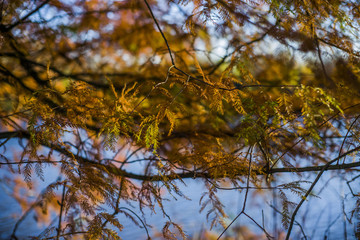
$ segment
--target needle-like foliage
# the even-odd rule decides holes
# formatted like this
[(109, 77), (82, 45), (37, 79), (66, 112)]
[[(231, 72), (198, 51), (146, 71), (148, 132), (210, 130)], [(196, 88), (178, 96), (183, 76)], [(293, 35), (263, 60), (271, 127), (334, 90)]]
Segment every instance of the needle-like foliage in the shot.
[[(29, 212), (35, 210), (39, 218), (50, 211), (58, 217), (36, 238), (43, 239), (72, 239), (76, 237), (88, 239), (119, 239), (124, 223), (119, 220), (121, 215), (141, 228), (150, 240), (149, 223), (140, 212), (160, 210), (166, 220), (165, 226), (159, 227), (166, 239), (186, 238), (186, 229), (172, 219), (164, 207), (164, 200), (169, 196), (187, 198), (186, 188), (182, 193), (178, 185), (186, 179), (203, 181), (206, 187), (199, 206), (199, 211), (206, 211), (212, 225), (221, 223), (227, 231), (227, 216), (218, 192), (224, 182), (235, 191), (242, 191), (246, 199), (238, 217), (246, 217), (257, 225), (267, 238), (277, 237), (247, 213), (246, 200), (251, 189), (267, 192), (266, 188), (275, 188), (280, 199), (283, 226), (289, 240), (298, 209), (309, 196), (323, 172), (344, 168), (349, 175), (359, 166), (360, 92), (359, 43), (360, 3), (349, 0), (299, 0), (291, 1), (269, 0), (122, 0), (1, 0), (0, 5), (0, 161), (2, 181), (13, 187), (12, 194), (22, 207), (24, 215), (20, 216), (10, 238), (17, 239), (18, 227)], [(18, 194), (19, 188), (36, 191), (49, 171), (58, 174), (57, 180), (46, 187), (35, 200)], [(311, 185), (298, 181), (273, 187), (273, 182), (283, 182), (284, 173), (297, 175), (303, 172), (315, 172), (317, 177)]]

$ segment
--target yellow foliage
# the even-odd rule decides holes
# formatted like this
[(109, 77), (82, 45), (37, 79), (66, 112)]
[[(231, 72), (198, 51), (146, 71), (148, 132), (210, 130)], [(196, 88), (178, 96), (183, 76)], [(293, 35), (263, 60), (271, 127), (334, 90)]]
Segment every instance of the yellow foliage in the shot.
[[(180, 190), (179, 183), (185, 179), (201, 179), (206, 183), (199, 210), (206, 210), (211, 224), (221, 224), (226, 228), (227, 214), (218, 196), (222, 181), (229, 183), (225, 187), (248, 194), (249, 191), (266, 192), (271, 183), (283, 177), (278, 172), (290, 173), (325, 170), (354, 167), (345, 162), (345, 156), (358, 153), (359, 146), (360, 55), (356, 48), (360, 22), (359, 5), (356, 1), (329, 1), (325, 4), (319, 0), (289, 1), (269, 0), (253, 1), (231, 0), (207, 1), (203, 0), (153, 1), (60, 0), (48, 1), (12, 0), (1, 3), (0, 46), (0, 166), (5, 165), (11, 176), (17, 172), (23, 175), (24, 182), (14, 177), (13, 195), (24, 211), (29, 202), (27, 196), (19, 194), (25, 186), (37, 190), (39, 197), (35, 215), (40, 216), (49, 209), (59, 215), (60, 229), (49, 226), (39, 238), (72, 238), (76, 231), (86, 239), (118, 239), (123, 227), (117, 215), (124, 216), (135, 224), (147, 230), (148, 224), (138, 212), (159, 210), (167, 219), (162, 229), (163, 237), (170, 239), (186, 238), (184, 229), (169, 216), (163, 204), (164, 196), (187, 197)], [(296, 180), (275, 188), (281, 201), (282, 226), (291, 228), (292, 203), (287, 196), (288, 192), (295, 193), (299, 201), (309, 199), (309, 192)], [(59, 178), (42, 192), (36, 189), (36, 180), (46, 181), (45, 165), (60, 171)], [(244, 216), (247, 210), (245, 206), (240, 215)], [(326, 166), (323, 162), (340, 164)]]

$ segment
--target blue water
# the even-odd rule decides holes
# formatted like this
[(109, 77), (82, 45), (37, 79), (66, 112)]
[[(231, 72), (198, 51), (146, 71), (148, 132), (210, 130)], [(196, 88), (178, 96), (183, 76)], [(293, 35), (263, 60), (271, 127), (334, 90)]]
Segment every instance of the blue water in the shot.
[[(347, 239), (355, 239), (354, 231), (355, 219), (353, 218), (351, 223), (344, 221), (343, 204), (347, 218), (351, 218), (351, 212), (355, 206), (356, 198), (352, 197), (346, 183), (342, 180), (345, 176), (348, 180), (352, 177), (347, 172), (344, 176), (344, 171), (331, 171), (323, 174), (322, 178), (313, 191), (319, 197), (310, 197), (303, 205), (297, 215), (296, 220), (301, 224), (308, 239), (345, 239), (344, 231), (345, 223)], [(164, 208), (173, 221), (181, 225), (188, 236), (193, 237), (198, 236), (200, 232), (210, 231), (210, 224), (206, 219), (207, 208), (200, 214), (199, 200), (206, 189), (203, 182), (199, 180), (185, 179), (186, 186), (179, 182), (181, 191), (192, 200), (187, 200), (177, 196), (177, 201), (168, 195), (164, 195), (171, 201), (164, 201)], [(250, 190), (248, 196), (246, 212), (268, 231), (270, 235), (274, 235), (274, 226), (285, 231), (281, 226), (281, 218), (279, 214), (274, 215), (274, 211), (269, 205), (275, 205), (281, 210), (279, 198), (274, 202), (272, 189), (261, 192)], [(6, 183), (2, 181), (0, 191), (1, 196), (0, 211), (0, 239), (7, 239), (11, 233), (16, 220), (21, 214), (21, 209), (7, 194), (10, 190)], [(245, 192), (218, 190), (218, 195), (224, 205), (225, 211), (228, 216), (227, 224), (241, 211)], [(27, 239), (26, 236), (39, 234), (45, 226), (37, 223), (32, 212), (20, 225), (16, 235), (21, 239)], [(124, 228), (120, 235), (123, 239), (146, 239), (145, 230), (136, 226), (126, 217), (120, 214), (119, 219)], [(145, 210), (145, 217), (148, 224), (152, 226), (149, 230), (151, 236), (156, 239), (167, 219), (161, 212), (160, 209), (156, 209), (156, 215)], [(229, 236), (237, 226), (245, 226), (255, 233), (261, 235), (261, 230), (252, 222), (246, 216), (242, 215), (227, 232)], [(47, 169), (46, 183), (56, 180), (58, 174), (56, 170)], [(302, 234), (299, 227), (295, 225), (291, 235), (293, 239), (302, 239)], [(296, 203), (300, 202), (300, 197), (286, 190), (289, 199)], [(301, 180), (311, 181), (315, 178), (314, 174), (304, 174)], [(143, 216), (137, 208), (122, 204), (120, 206), (129, 207), (140, 216)], [(351, 183), (354, 190), (359, 191), (358, 187), (360, 179)], [(290, 174), (282, 174), (281, 179), (285, 182), (290, 180)], [(215, 234), (219, 234), (223, 228), (218, 226), (211, 230)], [(6, 168), (1, 168), (0, 173), (2, 177), (7, 175)], [(57, 219), (54, 214), (50, 219)], [(304, 184), (308, 188), (311, 184)], [(279, 234), (277, 239), (282, 239)]]
[[(323, 179), (318, 184), (314, 191), (315, 194), (320, 193), (318, 197), (312, 197), (305, 202), (297, 215), (296, 220), (301, 224), (308, 239), (344, 239), (344, 215), (342, 212), (342, 205), (343, 199), (341, 191), (344, 191), (345, 212), (349, 218), (354, 207), (356, 199), (352, 197), (336, 176), (339, 176), (334, 172), (324, 174)], [(194, 236), (203, 230), (209, 230), (210, 225), (206, 220), (206, 209), (203, 213), (199, 213), (199, 201), (202, 192), (207, 191), (201, 182), (190, 181), (186, 181), (188, 189), (187, 194), (191, 197), (191, 201), (180, 199), (176, 201), (173, 200), (165, 204), (165, 208), (169, 211), (169, 215), (176, 221), (181, 223), (186, 232), (191, 236)], [(250, 189), (246, 212), (261, 225), (264, 225), (266, 230), (273, 236), (274, 217), (273, 214), (273, 209), (269, 206), (274, 204), (272, 192), (264, 193), (258, 193)], [(245, 190), (241, 193), (232, 191), (219, 191), (218, 194), (225, 206), (225, 211), (229, 217), (228, 224), (241, 210), (243, 205), (243, 201)], [(141, 239), (144, 235), (144, 231), (135, 227), (124, 218), (120, 218), (124, 223), (125, 228), (121, 235), (125, 239)], [(257, 234), (261, 234), (261, 230), (252, 222), (246, 217), (242, 215), (234, 224), (234, 226), (244, 225)], [(159, 214), (148, 218), (148, 223), (152, 223), (155, 226), (152, 232), (160, 231), (164, 220), (163, 215)], [(347, 239), (355, 239), (354, 230), (354, 224), (346, 223), (346, 227)], [(293, 239), (300, 239), (303, 237), (299, 227), (295, 225), (291, 235)], [(289, 192), (289, 198), (298, 203), (301, 199)], [(279, 229), (281, 226), (281, 218), (278, 213), (275, 220)], [(222, 227), (218, 227), (212, 230), (218, 233), (222, 231)], [(280, 206), (279, 198), (276, 205)], [(330, 182), (328, 178), (333, 178)], [(326, 188), (322, 189), (326, 184)]]

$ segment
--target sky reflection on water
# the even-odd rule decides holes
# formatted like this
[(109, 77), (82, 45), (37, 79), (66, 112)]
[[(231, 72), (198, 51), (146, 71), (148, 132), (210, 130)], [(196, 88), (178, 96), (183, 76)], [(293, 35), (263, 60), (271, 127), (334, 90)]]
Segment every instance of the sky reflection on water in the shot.
[[(319, 197), (311, 197), (304, 204), (297, 215), (296, 220), (301, 224), (308, 239), (345, 239), (344, 230), (343, 197), (345, 197), (344, 204), (344, 210), (349, 220), (351, 216), (351, 211), (355, 208), (356, 200), (351, 194), (346, 182), (341, 180), (345, 175), (347, 180), (351, 179), (350, 174), (340, 170), (325, 172), (313, 192)], [(209, 206), (200, 214), (199, 200), (206, 189), (202, 180), (185, 179), (186, 186), (180, 183), (180, 189), (191, 201), (178, 197), (176, 201), (172, 196), (166, 195), (169, 200), (164, 202), (165, 209), (173, 221), (181, 225), (188, 236), (196, 236), (205, 230), (210, 231), (210, 223), (205, 219)], [(272, 190), (265, 190), (263, 194), (254, 190), (250, 190), (246, 208), (246, 212), (267, 230), (270, 234), (274, 236), (274, 227), (285, 231), (281, 224), (281, 217), (278, 213), (274, 218), (274, 211), (271, 206), (275, 206), (281, 211), (280, 198), (275, 203)], [(1, 185), (0, 224), (0, 239), (8, 239), (16, 222), (13, 217), (20, 217), (20, 207), (7, 195), (8, 187), (4, 181)], [(242, 209), (245, 192), (218, 190), (218, 195), (224, 205), (226, 213), (229, 217), (227, 223), (231, 222)], [(37, 224), (31, 212), (19, 226), (17, 233), (18, 239), (27, 239), (26, 236), (39, 234), (45, 226)], [(119, 235), (124, 239), (145, 239), (146, 235), (145, 230), (138, 227), (123, 215), (119, 215), (120, 221), (124, 226), (124, 231)], [(155, 215), (146, 210), (145, 215), (147, 223), (153, 226), (149, 230), (152, 237), (160, 233), (166, 220), (158, 207)], [(226, 234), (231, 235), (235, 226), (245, 226), (257, 234), (261, 234), (261, 230), (256, 225), (243, 215), (235, 223)], [(303, 177), (290, 176), (291, 174), (282, 174), (281, 181), (273, 185), (278, 185), (293, 180), (304, 180), (311, 181), (315, 178), (315, 174), (303, 174)], [(45, 182), (39, 185), (39, 189), (44, 188), (49, 183), (55, 181), (59, 175), (57, 170), (53, 168), (48, 168), (43, 171), (46, 173)], [(346, 220), (346, 239), (355, 239), (354, 230), (357, 223), (353, 216), (351, 224)], [(303, 235), (296, 224), (291, 235), (294, 239), (302, 239)], [(296, 203), (300, 202), (300, 197), (288, 191), (286, 191), (288, 198)], [(120, 203), (120, 207), (129, 207), (141, 217), (141, 213), (135, 204), (131, 207)], [(218, 235), (223, 229), (218, 226), (211, 230)], [(7, 175), (6, 168), (1, 168), (0, 173), (1, 177)], [(351, 184), (356, 193), (359, 179)], [(57, 215), (53, 214), (50, 219), (56, 220)], [(310, 183), (302, 185), (307, 189)]]

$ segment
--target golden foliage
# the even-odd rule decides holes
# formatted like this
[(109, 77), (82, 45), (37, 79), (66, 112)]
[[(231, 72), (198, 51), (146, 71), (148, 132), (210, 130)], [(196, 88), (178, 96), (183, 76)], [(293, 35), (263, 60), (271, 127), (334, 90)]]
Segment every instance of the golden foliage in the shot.
[[(122, 215), (147, 231), (148, 224), (133, 209), (143, 212), (146, 207), (153, 213), (158, 206), (167, 220), (162, 229), (163, 237), (169, 239), (186, 238), (184, 231), (166, 212), (163, 203), (165, 194), (187, 198), (178, 186), (179, 182), (194, 178), (203, 180), (206, 187), (200, 203), (200, 211), (206, 211), (212, 226), (220, 222), (225, 228), (227, 215), (218, 195), (218, 185), (223, 179), (247, 195), (251, 186), (258, 190), (271, 186), (271, 182), (282, 176), (276, 172), (295, 172), (303, 166), (309, 166), (311, 171), (319, 170), (318, 166), (334, 157), (328, 152), (357, 154), (357, 149), (347, 152), (345, 146), (351, 148), (359, 144), (359, 59), (360, 55), (356, 48), (360, 21), (359, 4), (355, 1), (329, 1), (325, 4), (321, 0), (288, 1), (271, 0), (257, 1), (229, 0), (115, 1), (96, 0), (82, 1), (25, 1), (14, 0), (1, 2), (0, 27), (0, 149), (0, 166), (7, 165), (3, 170), (15, 175), (14, 164), (31, 191), (38, 190), (37, 180), (46, 181), (46, 172), (51, 168), (60, 171), (58, 180), (48, 185), (34, 204), (41, 207), (43, 213), (52, 210), (60, 217), (58, 226), (49, 226), (38, 238), (71, 238), (79, 232), (86, 239), (118, 239), (123, 226), (117, 215)], [(292, 191), (301, 201), (307, 193), (298, 182), (289, 182), (276, 189), (282, 202), (283, 226), (291, 230), (291, 212), (296, 204), (288, 200), (287, 193)], [(29, 202), (17, 193), (24, 183), (14, 176), (14, 196), (23, 208)]]

